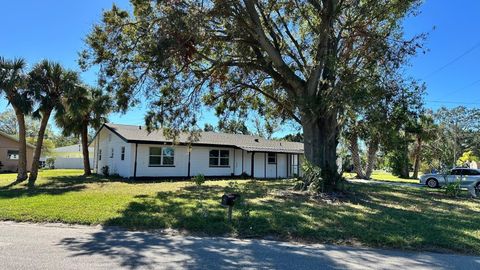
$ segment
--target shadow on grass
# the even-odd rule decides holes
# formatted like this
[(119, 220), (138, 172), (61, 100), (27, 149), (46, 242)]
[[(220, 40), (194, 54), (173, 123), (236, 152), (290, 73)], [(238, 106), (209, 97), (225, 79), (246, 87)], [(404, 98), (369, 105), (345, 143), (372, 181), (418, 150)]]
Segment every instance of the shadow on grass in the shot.
[[(252, 181), (238, 187), (206, 186), (200, 189), (190, 186), (174, 192), (159, 192), (154, 195), (137, 195), (120, 216), (109, 220), (106, 225), (115, 225), (133, 229), (170, 228), (191, 232), (195, 235), (231, 235), (241, 237), (261, 237), (272, 236), (284, 240), (299, 240), (315, 242), (353, 244), (360, 243), (370, 246), (391, 248), (443, 250), (480, 254), (479, 238), (472, 235), (478, 228), (480, 216), (465, 206), (460, 206), (442, 213), (439, 209), (453, 207), (452, 202), (436, 201), (437, 209), (429, 210), (431, 206), (425, 203), (433, 198), (431, 193), (423, 194), (417, 190), (411, 189), (400, 190), (396, 187), (371, 187), (364, 185), (351, 185), (350, 197), (346, 202), (335, 204), (318, 203), (305, 196), (271, 196), (272, 192), (286, 189), (287, 184)], [(74, 252), (75, 256), (87, 256), (99, 254), (119, 262), (122, 267), (131, 268), (188, 268), (237, 269), (243, 267), (269, 269), (309, 268), (314, 269), (322, 265), (329, 265), (335, 268), (347, 268), (358, 267), (359, 262), (363, 265), (378, 265), (383, 259), (387, 269), (425, 267), (445, 268), (449, 262), (441, 256), (434, 258), (427, 255), (409, 255), (410, 259), (416, 256), (416, 262), (398, 260), (394, 251), (375, 251), (380, 257), (372, 257), (372, 251), (359, 249), (331, 246), (324, 247), (292, 246), (279, 242), (264, 242), (255, 240), (239, 241), (231, 239), (170, 236), (155, 232), (127, 231), (108, 227), (85, 238), (64, 238), (59, 244)], [(219, 205), (220, 195), (239, 187), (244, 199), (243, 203), (235, 207), (233, 223), (227, 223), (226, 209)], [(330, 257), (326, 250), (345, 251), (347, 256), (339, 258)], [(200, 195), (204, 200), (199, 202)]]
[[(217, 186), (205, 186), (200, 191), (192, 185), (175, 192), (160, 192), (153, 196), (140, 195), (122, 211), (120, 216), (109, 220), (106, 224), (137, 229), (172, 228), (202, 235), (230, 235), (244, 238), (271, 237), (275, 239), (330, 243), (353, 244), (359, 243), (369, 246), (418, 250), (451, 251), (474, 254), (480, 254), (480, 235), (478, 230), (480, 222), (480, 212), (464, 203), (480, 203), (479, 201), (446, 199), (438, 194), (412, 188), (382, 186), (374, 187), (358, 184), (351, 185), (350, 195), (346, 202), (331, 204), (316, 202), (307, 197), (295, 196), (278, 197), (270, 195), (275, 191), (285, 189), (285, 184), (271, 184), (251, 181), (240, 187), (244, 201), (234, 208), (234, 219), (232, 223), (227, 222), (226, 209), (220, 206), (220, 197), (228, 188)], [(197, 199), (201, 196), (205, 199), (201, 202)]]
[(38, 181), (34, 188), (29, 189), (27, 186), (27, 180), (14, 185), (10, 184), (2, 187), (0, 187), (0, 198), (11, 198), (27, 196), (33, 196), (45, 194), (50, 195), (59, 195), (70, 192), (76, 192), (84, 190), (86, 188), (86, 184), (106, 182), (112, 181), (112, 179), (101, 177), (94, 175), (89, 176), (77, 175), (71, 176), (51, 176), (45, 181)]

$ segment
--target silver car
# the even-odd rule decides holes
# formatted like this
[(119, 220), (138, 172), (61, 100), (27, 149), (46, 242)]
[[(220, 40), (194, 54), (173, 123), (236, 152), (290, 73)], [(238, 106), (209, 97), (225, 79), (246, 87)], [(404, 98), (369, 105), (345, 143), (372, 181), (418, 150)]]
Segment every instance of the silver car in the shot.
[(460, 187), (469, 189), (471, 191), (477, 190), (478, 192), (480, 189), (480, 170), (467, 168), (453, 168), (446, 174), (437, 173), (433, 174), (425, 174), (420, 177), (420, 184), (424, 184), (431, 188), (440, 187), (446, 185), (447, 181), (449, 183), (453, 183), (460, 180)]

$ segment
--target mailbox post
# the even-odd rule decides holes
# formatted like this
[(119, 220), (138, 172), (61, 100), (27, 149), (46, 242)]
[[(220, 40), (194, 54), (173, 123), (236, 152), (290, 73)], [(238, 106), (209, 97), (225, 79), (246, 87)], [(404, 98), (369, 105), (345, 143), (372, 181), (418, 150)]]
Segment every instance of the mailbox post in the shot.
[(233, 206), (235, 205), (235, 201), (240, 198), (240, 196), (239, 194), (235, 194), (231, 193), (233, 194), (224, 194), (221, 199), (221, 205), (227, 207), (228, 207), (228, 221), (231, 222), (232, 220), (232, 216)]

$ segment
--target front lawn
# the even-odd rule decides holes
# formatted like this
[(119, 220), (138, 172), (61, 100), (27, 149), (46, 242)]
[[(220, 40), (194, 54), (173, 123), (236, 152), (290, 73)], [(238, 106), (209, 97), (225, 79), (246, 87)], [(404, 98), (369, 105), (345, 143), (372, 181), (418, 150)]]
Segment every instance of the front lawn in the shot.
[[(355, 183), (346, 185), (349, 195), (340, 202), (332, 202), (314, 199), (289, 191), (293, 184), (293, 180), (271, 181), (250, 181), (246, 180), (230, 181), (207, 181), (201, 191), (189, 182), (134, 183), (126, 181), (107, 179), (95, 176), (86, 178), (77, 170), (52, 170), (41, 172), (36, 191), (28, 191), (24, 185), (0, 189), (0, 219), (5, 220), (115, 225), (133, 229), (172, 228), (203, 235), (228, 235), (242, 237), (272, 237), (285, 240), (345, 244), (359, 244), (368, 246), (420, 250), (453, 251), (480, 255), (480, 200), (463, 198), (451, 199), (446, 197), (438, 190)], [(226, 191), (240, 191), (246, 204), (235, 209), (233, 223), (229, 224), (226, 219), (226, 209), (219, 205), (220, 196)], [(15, 178), (13, 174), (0, 174), (0, 187), (4, 187)], [(200, 204), (199, 197), (204, 198)]]

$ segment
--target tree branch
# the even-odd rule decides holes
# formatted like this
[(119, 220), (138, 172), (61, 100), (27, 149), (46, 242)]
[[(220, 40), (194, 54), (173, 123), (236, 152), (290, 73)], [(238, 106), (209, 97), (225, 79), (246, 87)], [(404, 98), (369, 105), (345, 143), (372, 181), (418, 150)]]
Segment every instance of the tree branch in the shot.
[(261, 26), (262, 24), (258, 14), (256, 10), (254, 0), (244, 0), (246, 7), (248, 13), (253, 22), (254, 26), (254, 34), (257, 38), (260, 44), (269, 56), (275, 66), (279, 71), (286, 79), (289, 85), (290, 84), (298, 96), (302, 92), (305, 82), (294, 73), (286, 64), (282, 58), (281, 53), (271, 44)]

